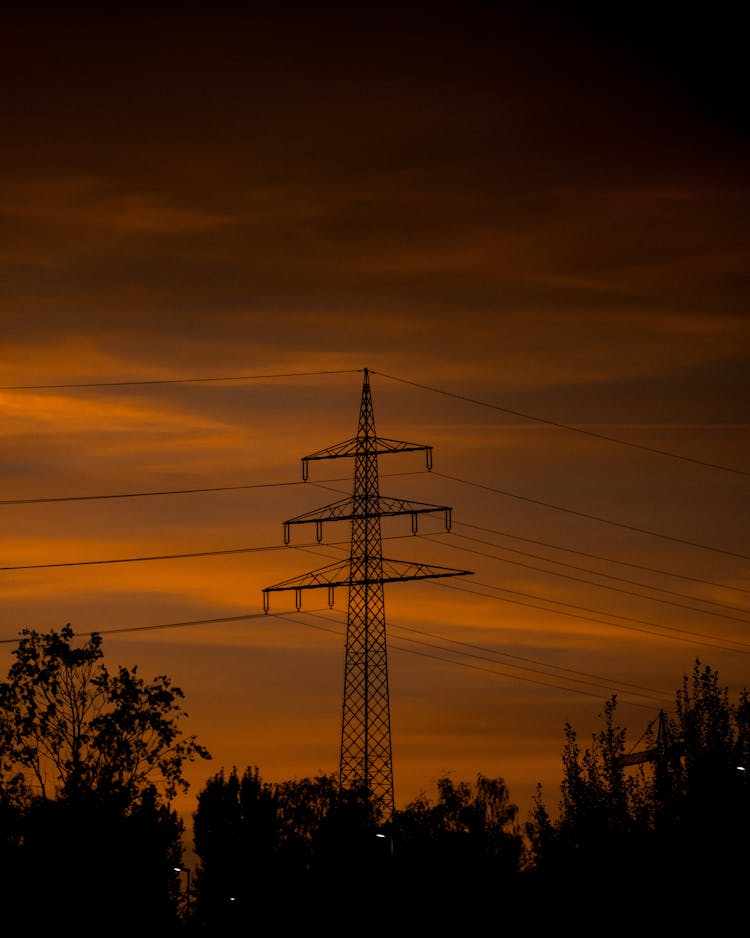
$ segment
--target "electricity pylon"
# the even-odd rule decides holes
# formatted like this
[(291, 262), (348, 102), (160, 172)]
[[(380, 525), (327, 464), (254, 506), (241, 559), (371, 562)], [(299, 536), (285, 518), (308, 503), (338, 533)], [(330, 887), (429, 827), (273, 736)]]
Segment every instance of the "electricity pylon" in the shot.
[(385, 558), (382, 554), (381, 517), (410, 514), (412, 533), (416, 534), (419, 514), (443, 512), (447, 531), (451, 525), (451, 508), (379, 495), (378, 455), (424, 450), (428, 471), (432, 466), (432, 446), (377, 437), (376, 433), (368, 369), (365, 368), (357, 432), (355, 437), (302, 458), (302, 476), (306, 482), (311, 461), (350, 457), (354, 459), (353, 495), (284, 522), (284, 542), (289, 544), (291, 524), (316, 524), (316, 540), (322, 541), (324, 522), (351, 520), (351, 543), (349, 560), (339, 561), (263, 589), (264, 611), (268, 613), (270, 592), (294, 590), (296, 609), (301, 610), (303, 590), (328, 588), (328, 606), (333, 607), (335, 586), (348, 586), (348, 601), (339, 779), (341, 788), (364, 791), (375, 816), (387, 821), (394, 811), (394, 800), (384, 590), (384, 583), (391, 582), (465, 575), (473, 572)]

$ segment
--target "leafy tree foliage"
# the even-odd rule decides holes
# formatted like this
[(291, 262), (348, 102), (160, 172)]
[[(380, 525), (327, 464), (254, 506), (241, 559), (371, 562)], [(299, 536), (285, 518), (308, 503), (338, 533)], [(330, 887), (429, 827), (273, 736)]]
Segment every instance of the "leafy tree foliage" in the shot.
[[(423, 792), (403, 810), (395, 812), (390, 828), (393, 844), (394, 872), (391, 885), (398, 909), (409, 909), (414, 922), (431, 921), (433, 925), (446, 927), (447, 916), (466, 925), (470, 917), (482, 921), (486, 912), (494, 913), (503, 896), (507, 897), (520, 864), (523, 844), (517, 806), (510, 801), (508, 788), (502, 778), (490, 778), (479, 773), (474, 784), (444, 777), (437, 780), (437, 799), (433, 800)], [(426, 896), (439, 897), (437, 904), (423, 901)]]
[(207, 782), (205, 787), (198, 795), (198, 808), (194, 815), (193, 835), (196, 852), (202, 861), (194, 879), (196, 894), (195, 915), (196, 921), (227, 925), (242, 915), (250, 904), (266, 895), (276, 861), (279, 827), (275, 797), (271, 786), (261, 780), (257, 770), (247, 770), (241, 778), (234, 769), (227, 777), (222, 770)]
[(657, 753), (652, 811), (652, 826), (657, 836), (658, 849), (686, 885), (692, 884), (720, 895), (733, 884), (746, 884), (750, 871), (750, 778), (750, 703), (747, 690), (743, 690), (736, 705), (730, 703), (727, 689), (720, 687), (717, 672), (696, 662), (691, 677), (685, 675), (676, 696), (676, 713), (666, 724), (662, 745)]
[[(211, 778), (198, 796), (198, 808), (194, 815), (194, 845), (201, 864), (196, 876), (196, 923), (205, 929), (232, 926), (264, 918), (275, 922), (304, 923), (313, 912), (342, 907), (353, 894), (345, 888), (359, 885), (365, 832), (368, 828), (366, 801), (359, 793), (342, 792), (334, 775), (325, 775), (273, 784), (262, 779), (257, 767), (249, 768), (240, 776), (235, 766), (228, 775), (222, 770)], [(288, 903), (290, 893), (297, 897), (296, 903)]]
[[(202, 864), (196, 882), (198, 918), (205, 929), (244, 925), (251, 919), (309, 925), (313, 918), (350, 913), (404, 916), (406, 904), (424, 925), (432, 909), (421, 902), (422, 890), (440, 893), (442, 911), (449, 897), (462, 895), (470, 887), (474, 902), (492, 903), (502, 882), (517, 870), (522, 845), (516, 806), (510, 803), (504, 780), (478, 776), (475, 786), (442, 778), (438, 784), (439, 795), (434, 804), (425, 794), (385, 823), (371, 813), (365, 792), (341, 790), (335, 776), (326, 775), (274, 784), (262, 781), (257, 768), (216, 774), (198, 795), (198, 809), (194, 817), (194, 843)], [(288, 895), (297, 897), (290, 906)]]
[(396, 812), (391, 826), (393, 839), (399, 844), (399, 853), (429, 867), (445, 868), (446, 861), (460, 868), (485, 864), (508, 871), (516, 869), (519, 862), (522, 842), (517, 820), (518, 808), (509, 801), (509, 793), (503, 778), (491, 779), (479, 774), (473, 786), (466, 782), (455, 782), (446, 776), (437, 781), (438, 799), (433, 802), (424, 792), (403, 810)]
[(9, 672), (7, 681), (0, 684), (0, 735), (3, 783), (19, 785), (19, 774), (35, 782), (42, 796), (71, 798), (97, 791), (135, 798), (152, 783), (160, 783), (168, 800), (187, 787), (182, 771), (185, 762), (209, 756), (193, 737), (182, 739), (177, 720), (183, 716), (179, 702), (185, 695), (163, 675), (148, 683), (138, 676), (136, 667), (129, 670), (121, 666), (113, 675), (102, 663), (102, 636), (94, 632), (84, 645), (73, 646), (74, 633), (69, 623), (59, 632), (44, 634), (26, 629), (14, 653), (16, 660)]
[(70, 624), (59, 632), (41, 633), (24, 629), (7, 680), (0, 684), (0, 847), (3, 879), (10, 899), (4, 906), (6, 922), (14, 911), (20, 922), (43, 928), (53, 924), (73, 923), (80, 934), (95, 933), (107, 921), (110, 932), (141, 926), (146, 915), (155, 927), (165, 928), (174, 921), (178, 885), (173, 868), (181, 864), (183, 823), (169, 805), (176, 792), (187, 788), (182, 769), (187, 761), (211, 756), (193, 737), (183, 738), (179, 728), (183, 692), (162, 675), (146, 683), (134, 669), (119, 668), (113, 674), (103, 665), (102, 636), (95, 632), (85, 643), (76, 644)]
[(538, 787), (534, 810), (526, 828), (531, 849), (533, 872), (545, 890), (556, 888), (561, 896), (575, 884), (584, 882), (601, 897), (613, 884), (663, 896), (663, 916), (675, 922), (679, 906), (672, 887), (703, 897), (704, 902), (719, 902), (715, 909), (724, 911), (731, 896), (735, 901), (750, 872), (747, 846), (750, 835), (750, 705), (746, 689), (740, 693), (737, 705), (730, 702), (727, 689), (720, 686), (717, 672), (696, 660), (691, 675), (684, 675), (677, 693), (674, 715), (660, 714), (658, 729), (649, 727), (643, 747), (647, 760), (630, 766), (626, 754), (626, 731), (616, 721), (616, 696), (605, 703), (603, 730), (593, 735), (590, 748), (580, 749), (574, 729), (567, 723), (562, 757), (563, 773), (558, 819), (553, 822)]

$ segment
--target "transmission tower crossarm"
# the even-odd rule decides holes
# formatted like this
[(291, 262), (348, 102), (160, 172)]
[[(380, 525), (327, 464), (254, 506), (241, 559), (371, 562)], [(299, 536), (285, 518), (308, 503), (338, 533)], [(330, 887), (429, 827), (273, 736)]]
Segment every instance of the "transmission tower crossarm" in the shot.
[(382, 570), (377, 576), (357, 575), (353, 573), (350, 559), (334, 563), (264, 588), (263, 593), (264, 611), (269, 612), (269, 593), (295, 590), (296, 594), (296, 607), (300, 610), (302, 590), (329, 588), (329, 605), (333, 605), (333, 596), (331, 591), (337, 586), (360, 586), (423, 579), (430, 579), (464, 575), (472, 575), (473, 571), (463, 570), (394, 559), (382, 558)]
[(264, 588), (263, 593), (296, 589), (306, 589), (357, 584), (367, 584), (464, 575), (472, 575), (473, 571), (464, 570), (395, 559), (382, 558), (382, 575), (372, 576), (352, 576), (351, 564), (349, 559), (334, 563)]
[[(433, 446), (374, 436), (369, 439), (368, 452), (372, 455), (381, 455), (393, 453), (425, 451), (426, 467), (428, 471), (432, 469), (432, 460)], [(303, 457), (301, 461), (303, 480), (308, 481), (308, 466), (311, 461), (340, 458), (356, 457), (361, 454), (361, 437), (355, 437)]]
[(306, 573), (283, 581), (263, 589), (264, 594), (275, 591), (282, 591), (294, 589), (304, 589), (343, 585), (347, 585), (349, 581), (350, 569), (350, 563), (348, 559), (336, 562)]
[(328, 521), (338, 521), (366, 517), (412, 515), (412, 533), (417, 533), (417, 515), (442, 512), (445, 516), (445, 528), (450, 531), (452, 507), (430, 504), (383, 496), (376, 496), (376, 506), (369, 505), (366, 512), (362, 512), (361, 504), (357, 503), (351, 496), (284, 521), (284, 543), (289, 544), (289, 527), (294, 524), (316, 524), (316, 536), (318, 541), (322, 541), (322, 523)]
[(382, 566), (383, 574), (382, 578), (378, 578), (377, 582), (394, 582), (402, 580), (411, 580), (466, 575), (472, 575), (473, 571), (445, 567), (414, 562), (382, 558)]

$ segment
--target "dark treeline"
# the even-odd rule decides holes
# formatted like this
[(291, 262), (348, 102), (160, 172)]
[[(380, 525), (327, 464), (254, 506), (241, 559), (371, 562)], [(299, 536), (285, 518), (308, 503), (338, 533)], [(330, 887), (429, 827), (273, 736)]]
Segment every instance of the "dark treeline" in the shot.
[(199, 865), (189, 872), (183, 866), (184, 825), (170, 806), (178, 789), (185, 789), (184, 764), (210, 755), (195, 739), (180, 733), (182, 692), (163, 675), (147, 683), (132, 668), (110, 673), (103, 664), (100, 635), (78, 646), (68, 625), (59, 634), (24, 631), (6, 681), (0, 684), (0, 923), (33, 934), (71, 928), (78, 934), (215, 935), (292, 927), (318, 932), (351, 927), (367, 933), (405, 927), (450, 933), (476, 927), (522, 927), (533, 932), (571, 926), (587, 933), (728, 926), (747, 921), (745, 891), (750, 880), (750, 700), (745, 689), (733, 703), (712, 667), (697, 662), (677, 689), (674, 712), (661, 714), (640, 747), (648, 758), (635, 764), (627, 756), (626, 729), (619, 724), (615, 696), (604, 703), (601, 731), (583, 745), (570, 725), (564, 726), (560, 799), (550, 806), (539, 787), (530, 817), (521, 819), (503, 778), (440, 779), (433, 794), (424, 793), (388, 819), (376, 816), (365, 791), (341, 790), (334, 774), (275, 783), (264, 780), (257, 766), (216, 772), (198, 794), (192, 834)]

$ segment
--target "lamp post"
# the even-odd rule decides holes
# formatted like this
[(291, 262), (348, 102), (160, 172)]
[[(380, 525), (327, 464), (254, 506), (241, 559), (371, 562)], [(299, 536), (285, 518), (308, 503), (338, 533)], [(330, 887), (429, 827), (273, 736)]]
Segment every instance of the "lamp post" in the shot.
[(191, 902), (191, 869), (183, 866), (174, 866), (173, 868), (176, 873), (186, 873), (185, 905), (186, 917), (189, 917)]

